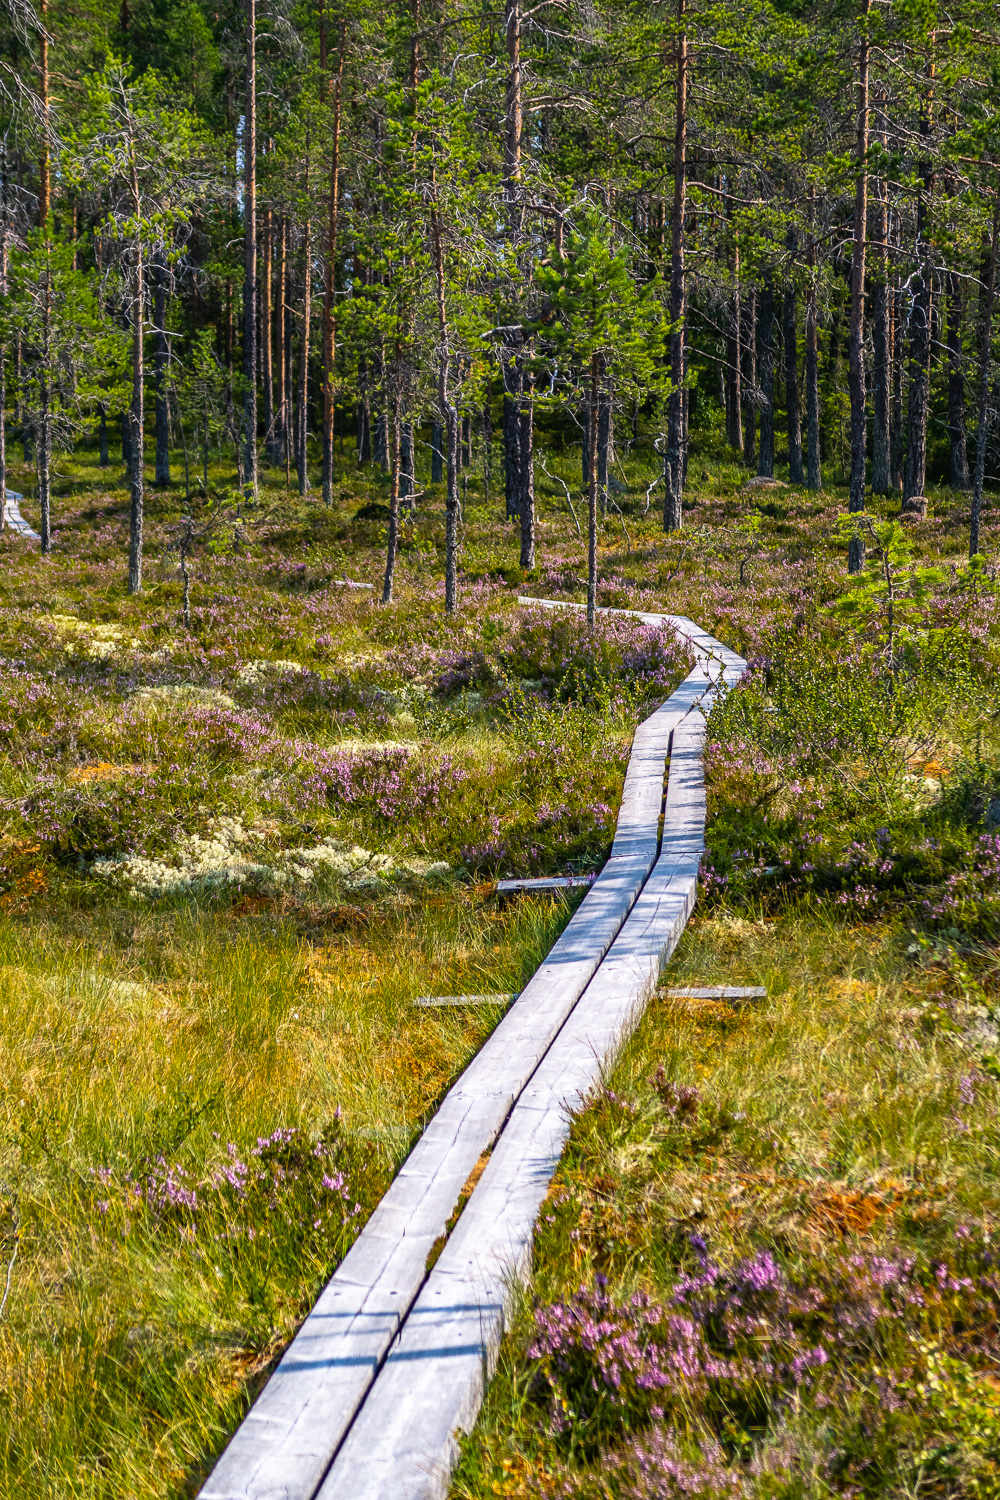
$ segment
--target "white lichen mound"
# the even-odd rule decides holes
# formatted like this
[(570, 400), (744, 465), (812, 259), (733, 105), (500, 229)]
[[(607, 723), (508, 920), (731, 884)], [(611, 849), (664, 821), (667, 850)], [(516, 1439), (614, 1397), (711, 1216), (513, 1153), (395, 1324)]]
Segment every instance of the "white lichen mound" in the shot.
[(291, 676), (301, 674), (305, 671), (303, 665), (295, 661), (278, 659), (274, 660), (257, 659), (246, 662), (238, 669), (237, 676), (244, 685), (255, 685), (271, 676)]
[(146, 687), (137, 690), (133, 697), (138, 702), (146, 704), (152, 708), (169, 708), (175, 706), (182, 707), (190, 704), (231, 709), (236, 709), (235, 701), (228, 695), (219, 690), (181, 683)]
[(109, 623), (89, 623), (74, 616), (55, 613), (47, 617), (61, 640), (62, 649), (70, 656), (78, 656), (96, 660), (109, 660), (118, 650), (135, 648), (136, 642), (121, 626)]
[(449, 871), (447, 863), (406, 862), (331, 838), (312, 847), (266, 852), (260, 846), (259, 839), (236, 818), (218, 817), (211, 820), (207, 837), (195, 834), (182, 838), (168, 856), (158, 860), (135, 854), (96, 859), (89, 868), (92, 875), (128, 889), (132, 894), (154, 898), (230, 886), (276, 892), (310, 884), (322, 873), (348, 889), (372, 888), (393, 877), (435, 878)]

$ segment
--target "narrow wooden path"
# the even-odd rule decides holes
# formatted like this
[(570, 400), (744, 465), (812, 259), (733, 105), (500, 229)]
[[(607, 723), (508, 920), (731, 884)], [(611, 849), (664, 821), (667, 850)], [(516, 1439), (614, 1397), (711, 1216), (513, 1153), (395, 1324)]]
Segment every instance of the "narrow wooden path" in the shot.
[(41, 536), (24, 519), (20, 510), (20, 502), (24, 497), (20, 493), (4, 490), (4, 519), (6, 526), (26, 539), (41, 541)]
[[(533, 1227), (566, 1141), (571, 1116), (616, 1057), (654, 990), (662, 964), (674, 950), (694, 904), (706, 824), (702, 756), (707, 711), (721, 683), (737, 682), (747, 663), (684, 617), (632, 612), (648, 624), (670, 623), (691, 645), (697, 664), (676, 692), (635, 731), (612, 854), (546, 959), (445, 1098), (360, 1236), (324, 1290), (201, 1491), (200, 1500), (425, 1500), (446, 1495), (461, 1433), (473, 1425), (502, 1332), (513, 1283), (529, 1275)], [(473, 1170), (487, 1152), (489, 1161), (449, 1235), (448, 1226)], [(445, 1246), (428, 1272), (429, 1253), (446, 1234)], [(557, 601), (523, 600), (562, 609)]]

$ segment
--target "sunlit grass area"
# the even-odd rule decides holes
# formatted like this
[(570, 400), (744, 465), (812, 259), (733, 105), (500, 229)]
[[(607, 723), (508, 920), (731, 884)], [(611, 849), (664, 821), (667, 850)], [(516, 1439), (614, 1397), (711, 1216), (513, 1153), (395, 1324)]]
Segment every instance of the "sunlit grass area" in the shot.
[[(379, 605), (387, 493), (383, 475), (340, 457), (332, 507), (290, 493), (272, 472), (259, 502), (191, 552), (187, 628), (176, 542), (189, 503), (182, 484), (149, 495), (144, 592), (125, 593), (127, 499), (120, 472), (82, 453), (58, 462), (52, 556), (5, 537), (0, 627), (0, 1298), (0, 1493), (42, 1497), (190, 1496), (449, 1085), (497, 1023), (501, 1006), (416, 1008), (418, 995), (516, 993), (568, 919), (562, 899), (496, 900), (496, 876), (598, 869), (611, 843), (633, 727), (686, 675), (690, 658), (670, 635), (607, 616), (590, 637), (581, 616), (522, 609), (522, 593), (579, 603), (585, 596), (585, 547), (560, 484), (538, 469), (538, 568), (523, 574), (496, 480), (471, 469), (464, 488), (459, 612), (444, 615), (442, 495), (430, 485), (404, 530), (392, 605)], [(918, 590), (905, 556), (893, 564), (904, 635), (887, 653), (884, 598), (871, 590), (844, 615), (843, 492), (759, 487), (708, 443), (692, 459), (685, 532), (664, 537), (649, 454), (626, 452), (600, 534), (601, 605), (685, 613), (756, 662), (749, 682), (712, 717), (708, 758), (710, 822), (702, 908), (670, 970), (671, 983), (767, 985), (759, 1007), (656, 1003), (613, 1081), (579, 1122), (537, 1243), (537, 1313), (527, 1304), (456, 1485), (461, 1494), (775, 1495), (989, 1494), (992, 1397), (962, 1320), (992, 1334), (992, 1301), (981, 1289), (994, 1203), (994, 965), (996, 918), (995, 580), (960, 567), (967, 499), (943, 490), (907, 536), (914, 556), (944, 571)], [(538, 1346), (543, 1310), (600, 1292), (618, 1310), (636, 1292), (667, 1308), (682, 1278), (709, 1274), (721, 1286), (764, 1253), (780, 1267), (790, 1333), (776, 1353), (773, 1304), (761, 1308), (759, 1334), (782, 1367), (823, 1346), (829, 1359), (779, 1390), (737, 1338), (730, 1383), (596, 1401), (582, 1355), (569, 1373)], [(915, 1259), (895, 1342), (833, 1347), (845, 1256)], [(546, 469), (579, 495), (579, 453), (540, 435)], [(941, 1263), (980, 1286), (975, 1306), (931, 1292)], [(914, 1392), (942, 1369), (947, 1396), (929, 1417)], [(977, 1416), (953, 1465), (938, 1435)], [(234, 471), (220, 461), (209, 470), (214, 494), (231, 503)], [(35, 519), (31, 474), (15, 466), (10, 481)], [(969, 1225), (973, 1270), (956, 1259), (958, 1225)], [(817, 1287), (824, 1300), (812, 1323), (797, 1312)], [(623, 1332), (645, 1350), (658, 1323)], [(571, 1439), (552, 1417), (572, 1410)]]
[[(533, 1294), (522, 1306), (476, 1434), (467, 1444), (453, 1493), (457, 1496), (511, 1495), (662, 1496), (995, 1494), (1000, 1416), (995, 1377), (998, 1087), (992, 1053), (997, 984), (996, 956), (980, 954), (978, 981), (952, 947), (918, 944), (894, 926), (851, 927), (820, 917), (721, 912), (692, 923), (638, 1034), (589, 1110), (580, 1115), (537, 1233)], [(765, 985), (766, 1001), (735, 1003), (669, 999), (670, 987)]]

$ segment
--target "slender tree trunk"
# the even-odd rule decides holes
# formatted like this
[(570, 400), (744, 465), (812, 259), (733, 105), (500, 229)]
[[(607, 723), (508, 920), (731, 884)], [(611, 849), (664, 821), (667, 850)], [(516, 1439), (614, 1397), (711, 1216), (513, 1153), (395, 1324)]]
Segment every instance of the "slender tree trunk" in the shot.
[(389, 451), (390, 499), (387, 535), (386, 565), (383, 584), (382, 604), (391, 602), (393, 593), (395, 561), (398, 547), (399, 520), (400, 458), (399, 423), (399, 396), (394, 394), (390, 407), (391, 414), (389, 422)]
[(170, 482), (169, 437), (169, 423), (167, 401), (167, 380), (168, 346), (166, 328), (166, 285), (167, 273), (165, 259), (161, 250), (158, 254), (153, 270), (154, 286), (154, 328), (155, 332), (154, 353), (155, 423), (155, 481), (158, 486), (168, 486)]
[(504, 395), (503, 400), (503, 436), (506, 515), (508, 520), (518, 518), (522, 491), (520, 429), (520, 417), (524, 378), (524, 366), (520, 352), (503, 360)]
[[(931, 196), (933, 184), (933, 168), (929, 157), (924, 157), (920, 167), (921, 184), (918, 193), (917, 218), (917, 254), (920, 270), (913, 284), (913, 297), (910, 328), (910, 379), (902, 508), (903, 513), (921, 513), (925, 506), (927, 430), (929, 406), (932, 347), (933, 291), (933, 250), (931, 240)], [(932, 124), (934, 64), (932, 58), (927, 64), (926, 75), (928, 81), (919, 132), (926, 142), (930, 137)]]
[(976, 447), (971, 514), (969, 556), (976, 556), (980, 550), (980, 527), (988, 432), (988, 411), (993, 319), (995, 299), (998, 245), (1000, 234), (1000, 184), (995, 192), (981, 334), (980, 373), (977, 415)]
[(765, 277), (760, 299), (760, 376), (761, 398), (760, 441), (757, 472), (760, 477), (774, 478), (774, 395), (775, 327), (773, 285), (772, 275), (769, 270)]
[(457, 606), (458, 515), (459, 509), (458, 480), (458, 413), (449, 391), (449, 374), (451, 361), (442, 234), (438, 209), (435, 203), (431, 215), (431, 230), (436, 286), (439, 342), (438, 395), (440, 417), (445, 430), (446, 446), (446, 551), (445, 608), (447, 613), (453, 613)]
[(444, 457), (443, 453), (444, 437), (443, 427), (440, 421), (436, 420), (432, 423), (431, 432), (431, 482), (435, 484), (442, 482), (444, 469)]
[[(851, 280), (851, 311), (849, 357), (849, 373), (851, 420), (851, 459), (849, 509), (853, 513), (864, 512), (866, 500), (866, 376), (864, 358), (865, 308), (865, 268), (867, 233), (869, 121), (869, 47), (868, 24), (871, 0), (862, 0), (856, 111), (856, 175)], [(860, 572), (864, 563), (864, 545), (862, 537), (856, 534), (850, 538), (848, 565), (850, 573)]]
[[(521, 0), (505, 0), (505, 28), (508, 63), (505, 94), (503, 182), (502, 187), (508, 239), (512, 248), (517, 246), (521, 234), (522, 214), (520, 199), (522, 135), (523, 130), (521, 46), (522, 20)], [(509, 521), (518, 516), (524, 485), (521, 469), (521, 417), (524, 388), (524, 362), (519, 343), (509, 340), (502, 365), (504, 387), (502, 436), (503, 440), (506, 514)]]
[(400, 476), (399, 489), (401, 514), (410, 514), (413, 509), (415, 482), (414, 423), (410, 420), (406, 420), (401, 425), (399, 442), (400, 446)]
[(260, 337), (261, 375), (263, 410), (262, 418), (265, 435), (265, 452), (269, 463), (273, 463), (275, 447), (274, 425), (275, 419), (272, 321), (273, 301), (272, 232), (272, 211), (267, 207), (262, 216)]
[(892, 493), (898, 493), (902, 488), (902, 480), (904, 449), (903, 408), (904, 328), (905, 321), (903, 313), (904, 297), (903, 287), (896, 287), (892, 295), (892, 327), (891, 336), (892, 358), (892, 374), (890, 428)]
[[(786, 409), (789, 452), (789, 482), (800, 485), (804, 480), (801, 424), (798, 383), (796, 303), (795, 288), (790, 276), (785, 293), (783, 304)], [(794, 234), (789, 234), (789, 247), (793, 252), (796, 248)]]
[(256, 501), (258, 490), (257, 444), (257, 222), (256, 177), (257, 138), (256, 121), (256, 0), (246, 0), (246, 78), (243, 139), (244, 159), (244, 297), (243, 362), (244, 391), (243, 412), (244, 495), (247, 501)]
[(286, 216), (282, 216), (279, 242), (277, 304), (275, 313), (276, 377), (277, 405), (272, 457), (276, 465), (286, 461), (288, 434), (288, 393), (289, 379), (287, 371), (287, 277), (288, 221)]
[(42, 287), (43, 315), (42, 356), (39, 374), (39, 419), (36, 437), (36, 462), (39, 493), (41, 539), (40, 548), (42, 555), (48, 555), (51, 549), (50, 478), (51, 444), (51, 354), (52, 332), (51, 242), (46, 234), (45, 241), (46, 260)]
[[(890, 425), (891, 407), (890, 399), (891, 367), (889, 266), (887, 249), (888, 229), (885, 179), (880, 174), (874, 181), (872, 228), (874, 260), (871, 264), (873, 353), (872, 489), (874, 494), (883, 496), (892, 493), (891, 429)], [(883, 96), (880, 100), (877, 116), (877, 137), (883, 148), (886, 143), (886, 125)]]
[[(0, 343), (0, 531), (6, 529), (6, 382), (7, 347)], [(7, 169), (6, 146), (0, 142), (0, 300), (5, 299), (7, 294), (8, 252), (7, 188)]]
[(39, 0), (38, 14), (39, 22), (39, 105), (41, 142), (39, 160), (39, 187), (37, 213), (37, 221), (40, 228), (45, 229), (51, 207), (50, 117), (50, 87), (47, 26), (48, 20), (48, 0)]
[(520, 410), (519, 421), (519, 466), (520, 482), (519, 507), (521, 541), (520, 552), (520, 566), (526, 570), (533, 568), (535, 563), (535, 509), (533, 483), (533, 404), (529, 390)]
[[(666, 533), (683, 527), (683, 342), (685, 309), (684, 222), (686, 203), (686, 170), (688, 55), (684, 0), (676, 0), (677, 35), (675, 124), (671, 234), (670, 316), (671, 324), (670, 347), (671, 385), (668, 408), (667, 441), (664, 465), (664, 503), (663, 526)], [(592, 446), (597, 434), (591, 433)]]
[(962, 333), (963, 300), (961, 280), (953, 270), (948, 276), (947, 331), (948, 357), (948, 404), (950, 439), (950, 479), (953, 489), (968, 490), (970, 482), (967, 448), (965, 403), (965, 384), (963, 364)]
[(818, 491), (822, 490), (820, 437), (819, 360), (817, 298), (814, 256), (812, 251), (806, 313), (806, 368), (805, 372), (807, 425), (806, 454), (807, 461), (806, 484), (809, 490)]
[(334, 82), (332, 135), (323, 315), (323, 433), (322, 478), (324, 504), (332, 504), (334, 419), (335, 415), (335, 387), (336, 320), (334, 304), (338, 225), (342, 88), (346, 33), (346, 21), (340, 20), (338, 28), (338, 59)]
[(591, 357), (587, 436), (589, 459), (588, 466), (589, 480), (587, 489), (588, 499), (588, 577), (587, 610), (588, 627), (593, 630), (596, 618), (597, 598), (597, 525), (598, 521), (597, 502), (597, 444), (600, 384), (602, 371), (602, 362), (599, 354), (595, 352)]
[[(300, 495), (305, 496), (309, 489), (307, 461), (308, 413), (308, 398), (309, 394), (308, 375), (310, 344), (312, 251), (311, 228), (311, 219), (307, 213), (304, 224), (302, 327), (299, 379), (298, 443), (297, 447), (298, 485)], [(308, 166), (307, 162), (306, 177), (306, 200), (308, 203)]]
[(743, 346), (745, 364), (743, 387), (746, 406), (746, 414), (743, 426), (744, 458), (750, 467), (754, 466), (756, 459), (756, 424), (758, 393), (757, 388), (757, 293), (755, 287), (750, 287), (744, 299), (742, 308), (744, 329)]
[(143, 259), (141, 243), (137, 236), (134, 242), (132, 276), (132, 396), (129, 414), (130, 526), (128, 592), (136, 595), (142, 588), (142, 557), (144, 510), (144, 310)]
[(102, 403), (99, 409), (98, 441), (99, 447), (99, 468), (106, 468), (110, 466), (109, 444), (107, 420), (107, 407)]
[(602, 384), (599, 403), (597, 465), (598, 469), (599, 504), (602, 517), (607, 515), (609, 476), (610, 465), (613, 460), (613, 419), (612, 394), (607, 381)]
[[(742, 397), (742, 357), (740, 273), (740, 260), (738, 244), (733, 250), (733, 290), (730, 307), (729, 331), (727, 338), (727, 371), (728, 415), (729, 419), (727, 436), (730, 446), (741, 453), (743, 448)], [(727, 218), (731, 218), (732, 212), (731, 200), (727, 199)]]

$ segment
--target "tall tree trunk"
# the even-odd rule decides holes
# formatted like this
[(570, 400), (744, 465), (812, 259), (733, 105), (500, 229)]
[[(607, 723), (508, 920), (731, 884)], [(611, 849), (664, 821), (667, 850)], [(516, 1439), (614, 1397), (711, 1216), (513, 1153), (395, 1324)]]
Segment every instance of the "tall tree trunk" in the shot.
[(978, 399), (976, 449), (971, 514), (969, 556), (976, 556), (980, 550), (980, 525), (988, 433), (988, 411), (993, 319), (996, 283), (998, 243), (1000, 236), (1000, 184), (995, 192), (981, 334), (979, 395)]
[(950, 439), (950, 481), (953, 488), (963, 490), (969, 489), (970, 481), (967, 449), (965, 401), (965, 382), (963, 364), (962, 334), (963, 301), (961, 279), (952, 270), (948, 276), (947, 329), (948, 361), (948, 404)]
[[(873, 260), (870, 264), (872, 291), (873, 366), (872, 487), (874, 495), (884, 496), (892, 492), (890, 401), (891, 368), (889, 263), (887, 249), (888, 234), (886, 184), (884, 176), (875, 177), (872, 222)], [(877, 138), (884, 149), (886, 142), (885, 96), (880, 96), (877, 117)]]
[(288, 218), (283, 215), (281, 219), (278, 259), (277, 303), (275, 313), (276, 378), (277, 406), (272, 456), (276, 465), (286, 461), (289, 427), (289, 407), (288, 403), (289, 375), (287, 368), (287, 320)]
[(444, 438), (443, 426), (439, 420), (435, 420), (432, 424), (431, 431), (431, 482), (435, 484), (442, 482), (444, 470), (444, 456), (443, 452)]
[(47, 234), (44, 241), (46, 257), (42, 288), (43, 316), (42, 356), (40, 364), (38, 401), (39, 419), (36, 440), (36, 459), (39, 493), (41, 539), (40, 550), (44, 556), (51, 551), (50, 475), (51, 445), (51, 368), (52, 318), (51, 313), (52, 297), (51, 242)]
[[(522, 135), (523, 129), (521, 48), (522, 20), (521, 0), (505, 0), (505, 28), (508, 64), (505, 93), (503, 178), (502, 187), (508, 239), (512, 249), (517, 246), (521, 232), (522, 214), (520, 199)], [(502, 366), (504, 390), (502, 439), (503, 443), (506, 511), (509, 520), (519, 515), (524, 483), (521, 471), (521, 417), (524, 388), (524, 361), (519, 342), (508, 340)]]
[[(297, 459), (298, 487), (300, 496), (305, 496), (309, 491), (307, 442), (308, 434), (308, 401), (309, 393), (308, 374), (310, 346), (312, 249), (311, 228), (311, 219), (307, 211), (304, 226), (302, 321), (302, 329), (300, 355)], [(308, 203), (308, 182), (309, 174), (307, 162), (306, 175), (306, 202)]]
[(269, 463), (275, 463), (275, 432), (273, 341), (272, 326), (273, 304), (273, 270), (272, 261), (273, 243), (272, 236), (273, 218), (271, 208), (266, 208), (262, 214), (260, 338), (262, 397), (263, 403), (263, 424), (265, 435), (265, 452)]
[(457, 606), (458, 516), (459, 508), (458, 483), (458, 413), (449, 391), (449, 374), (451, 361), (442, 234), (438, 209), (435, 203), (431, 215), (431, 229), (436, 287), (439, 343), (438, 360), (438, 397), (440, 417), (445, 430), (446, 446), (446, 549), (445, 608), (447, 613), (453, 613)]
[(757, 386), (757, 292), (755, 287), (750, 287), (744, 298), (742, 308), (744, 335), (743, 339), (744, 365), (743, 389), (746, 411), (743, 427), (743, 448), (745, 460), (750, 467), (754, 466), (756, 459), (756, 436), (758, 395)]
[(760, 421), (760, 442), (757, 471), (760, 477), (774, 478), (774, 381), (775, 345), (773, 281), (770, 269), (765, 276), (760, 298), (760, 327), (759, 331), (761, 408)]
[[(668, 408), (667, 440), (664, 464), (664, 499), (663, 528), (666, 533), (683, 527), (683, 341), (685, 309), (684, 222), (686, 194), (688, 52), (685, 18), (685, 0), (676, 0), (677, 35), (675, 121), (671, 234), (670, 318), (671, 322), (670, 349), (671, 385)], [(597, 435), (591, 433), (592, 446)]]
[[(144, 273), (141, 241), (136, 235), (133, 248), (132, 284), (132, 395), (129, 413), (130, 525), (128, 587), (129, 594), (137, 594), (142, 588), (142, 557), (144, 509)], [(138, 191), (133, 172), (134, 195), (138, 199)]]
[[(733, 291), (730, 306), (730, 315), (727, 339), (727, 379), (728, 413), (727, 439), (731, 447), (741, 452), (743, 447), (742, 396), (742, 356), (740, 273), (739, 246), (733, 248)], [(727, 198), (726, 208), (727, 218), (731, 218), (732, 210), (731, 200)]]
[(892, 325), (891, 336), (892, 358), (892, 375), (890, 421), (891, 469), (892, 492), (897, 494), (902, 488), (904, 450), (903, 409), (904, 327), (904, 289), (897, 285), (892, 294)]
[(243, 138), (244, 160), (244, 299), (243, 360), (244, 394), (242, 422), (243, 442), (244, 496), (249, 501), (256, 500), (258, 491), (257, 443), (257, 235), (256, 168), (257, 143), (256, 124), (256, 0), (246, 0), (246, 77)]
[(806, 310), (806, 367), (805, 371), (807, 432), (806, 443), (806, 487), (814, 492), (822, 490), (820, 438), (819, 353), (815, 240), (811, 229), (809, 247), (809, 277)]
[(346, 33), (346, 21), (341, 19), (338, 25), (337, 69), (334, 79), (333, 114), (323, 314), (323, 419), (322, 478), (324, 504), (332, 504), (335, 386), (336, 321), (334, 304), (338, 226), (342, 89)]
[[(0, 532), (6, 528), (6, 376), (7, 347), (0, 343)], [(7, 163), (5, 143), (0, 143), (0, 299), (5, 299), (7, 294), (8, 253), (7, 186)]]
[[(902, 508), (903, 513), (923, 512), (926, 481), (926, 458), (932, 348), (933, 287), (933, 250), (930, 237), (931, 197), (933, 185), (933, 167), (928, 155), (921, 161), (917, 211), (917, 258), (921, 266), (914, 283), (910, 328), (910, 377)], [(926, 67), (927, 86), (919, 133), (925, 141), (929, 140), (932, 127), (934, 63), (931, 57)]]
[(154, 347), (155, 428), (155, 481), (158, 486), (168, 486), (170, 482), (169, 437), (169, 421), (167, 399), (167, 380), (168, 346), (166, 330), (166, 290), (167, 272), (165, 259), (161, 247), (153, 267), (154, 289), (153, 305), (155, 338)]
[(99, 456), (98, 467), (107, 468), (110, 464), (108, 428), (107, 421), (107, 406), (102, 403), (99, 409), (99, 419), (98, 434)]
[(39, 159), (39, 186), (37, 212), (37, 221), (40, 228), (45, 229), (51, 207), (50, 114), (50, 86), (47, 25), (48, 19), (48, 0), (39, 0), (38, 16), (39, 22), (39, 106), (41, 141)]
[[(865, 266), (867, 234), (869, 119), (869, 46), (868, 23), (871, 0), (862, 0), (861, 7), (856, 116), (856, 174), (851, 280), (851, 310), (849, 356), (849, 374), (851, 421), (851, 459), (849, 508), (852, 513), (864, 512), (866, 493), (866, 379), (864, 357), (865, 299)], [(864, 543), (859, 533), (850, 538), (848, 566), (851, 573), (860, 571), (864, 563)]]
[(386, 565), (383, 584), (382, 599), (383, 605), (392, 601), (395, 563), (398, 547), (399, 525), (400, 451), (399, 430), (399, 402), (398, 393), (394, 393), (390, 403), (389, 438), (389, 465), (390, 487), (389, 521), (387, 532)]
[[(796, 303), (794, 283), (789, 275), (783, 302), (786, 407), (789, 454), (789, 482), (800, 485), (804, 480), (801, 424), (798, 383)], [(794, 253), (796, 246), (794, 234), (789, 232), (789, 249)]]
[(529, 389), (520, 410), (519, 421), (519, 474), (520, 482), (519, 505), (520, 529), (520, 566), (526, 570), (533, 568), (535, 563), (535, 507), (533, 483), (533, 403)]
[(595, 352), (591, 357), (587, 431), (589, 480), (587, 489), (588, 501), (588, 577), (587, 610), (588, 627), (593, 630), (596, 618), (597, 598), (597, 443), (599, 412), (599, 397), (602, 372), (602, 362), (599, 354)]
[(410, 514), (413, 509), (415, 486), (415, 478), (414, 425), (412, 420), (406, 420), (401, 424), (399, 441), (400, 451), (400, 471), (399, 490), (401, 514)]

